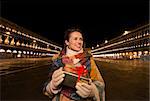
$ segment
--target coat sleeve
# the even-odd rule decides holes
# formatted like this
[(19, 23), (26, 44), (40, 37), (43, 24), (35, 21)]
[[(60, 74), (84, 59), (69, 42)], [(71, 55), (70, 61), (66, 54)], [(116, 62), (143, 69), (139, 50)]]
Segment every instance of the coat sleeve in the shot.
[(51, 99), (53, 99), (54, 95), (55, 94), (50, 93), (49, 94), (46, 90), (47, 85), (50, 83), (52, 77), (52, 73), (53, 73), (56, 67), (54, 64), (51, 64), (49, 68), (48, 80), (45, 82), (43, 86), (44, 86), (43, 89), (43, 94), (47, 96)]
[(52, 98), (53, 100), (54, 94), (50, 93), (47, 92), (46, 89), (47, 86), (50, 82), (51, 81), (53, 72), (59, 68), (60, 67), (56, 66), (57, 65), (53, 62), (56, 60), (57, 60), (58, 55), (54, 55), (52, 58), (52, 63), (49, 67), (49, 69), (48, 80), (44, 83), (43, 87), (44, 85), (43, 90), (44, 95), (48, 96), (51, 100)]
[(92, 82), (95, 89), (94, 91), (95, 95), (94, 99), (97, 101), (105, 101), (105, 84), (101, 74), (93, 58), (92, 56), (90, 62), (91, 60), (91, 70), (90, 74), (91, 80), (94, 82)]

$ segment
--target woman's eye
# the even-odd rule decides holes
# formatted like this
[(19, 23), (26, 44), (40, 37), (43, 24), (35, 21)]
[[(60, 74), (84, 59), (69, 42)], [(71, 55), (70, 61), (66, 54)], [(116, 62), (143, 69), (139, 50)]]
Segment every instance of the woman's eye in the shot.
[(74, 38), (74, 40), (79, 40), (83, 41), (83, 38)]
[(77, 40), (77, 38), (73, 38), (76, 40)]
[(81, 38), (79, 39), (83, 41), (83, 38)]

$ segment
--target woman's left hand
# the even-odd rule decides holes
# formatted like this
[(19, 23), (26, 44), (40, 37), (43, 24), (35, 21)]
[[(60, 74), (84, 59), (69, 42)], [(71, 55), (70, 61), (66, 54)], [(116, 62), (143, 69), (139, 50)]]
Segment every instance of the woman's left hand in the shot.
[(75, 87), (76, 87), (77, 90), (76, 93), (83, 98), (92, 97), (93, 95), (93, 89), (92, 91), (93, 87), (91, 84), (83, 83), (78, 82)]

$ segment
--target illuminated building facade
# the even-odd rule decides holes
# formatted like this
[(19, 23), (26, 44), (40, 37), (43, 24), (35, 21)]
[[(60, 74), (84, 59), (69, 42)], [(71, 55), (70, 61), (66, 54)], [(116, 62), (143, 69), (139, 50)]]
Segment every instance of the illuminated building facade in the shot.
[(61, 46), (56, 44), (57, 43), (52, 42), (45, 38), (39, 35), (38, 34), (28, 30), (18, 25), (3, 18), (0, 18), (0, 59), (9, 58), (20, 58), (37, 57), (43, 57), (52, 56), (57, 53), (62, 49)]
[(92, 51), (91, 51), (94, 57), (110, 58), (117, 59), (138, 59), (144, 57), (148, 57), (149, 59), (150, 53), (149, 49), (150, 43), (150, 37), (149, 28), (149, 24), (146, 24), (142, 26), (130, 31), (125, 31), (122, 35), (117, 37), (102, 44), (98, 47), (94, 49), (93, 48), (92, 46)]

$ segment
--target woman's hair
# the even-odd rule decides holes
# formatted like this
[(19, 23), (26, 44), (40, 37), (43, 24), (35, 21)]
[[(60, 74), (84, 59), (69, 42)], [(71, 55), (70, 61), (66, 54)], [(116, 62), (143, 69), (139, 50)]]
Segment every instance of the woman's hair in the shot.
[(80, 32), (82, 35), (83, 37), (83, 35), (82, 31), (78, 28), (73, 28), (75, 27), (71, 28), (70, 28), (65, 31), (64, 40), (65, 42), (65, 40), (69, 41), (70, 35), (72, 32)]
[(64, 40), (64, 49), (66, 47), (65, 40), (69, 41), (70, 35), (72, 32), (80, 32), (84, 38), (84, 36), (83, 33), (80, 28), (75, 27), (71, 27), (73, 28), (70, 28), (65, 31)]

